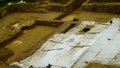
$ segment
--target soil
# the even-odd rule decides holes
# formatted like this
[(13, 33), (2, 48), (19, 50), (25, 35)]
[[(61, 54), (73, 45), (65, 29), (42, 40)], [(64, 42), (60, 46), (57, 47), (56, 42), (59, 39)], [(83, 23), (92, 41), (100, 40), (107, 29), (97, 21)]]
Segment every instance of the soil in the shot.
[(79, 8), (73, 12), (65, 17), (66, 18), (61, 19), (64, 21), (73, 21), (74, 18), (79, 19), (79, 21), (96, 21), (98, 23), (105, 23), (109, 21), (109, 20), (113, 18), (117, 18), (120, 17), (120, 14), (112, 14), (106, 13), (94, 12), (84, 11), (80, 9), (82, 8)]
[[(42, 41), (47, 38), (57, 29), (56, 27), (46, 26), (36, 26), (30, 29), (26, 30), (25, 31), (24, 29), (23, 34), (16, 38), (4, 47), (7, 48), (13, 51), (14, 53), (15, 54), (6, 61), (8, 63), (10, 63), (16, 61), (22, 60), (20, 59), (23, 58), (24, 58), (31, 55), (31, 50), (35, 50), (34, 53), (37, 49), (34, 49), (34, 47), (39, 47), (38, 50), (41, 46), (40, 44), (39, 46), (40, 41)], [(11, 30), (11, 26), (16, 23), (23, 24), (29, 21), (36, 20), (53, 20), (57, 17), (61, 15), (61, 13), (57, 12), (52, 12), (48, 13), (14, 13), (4, 17), (1, 19), (0, 20), (0, 40), (12, 35), (9, 34), (13, 34), (13, 30)], [(118, 17), (120, 17), (120, 14), (113, 14), (105, 13), (89, 12), (81, 10), (81, 8), (79, 8), (73, 12), (65, 17), (65, 18), (62, 19), (62, 21), (73, 21), (73, 19), (78, 19), (80, 21), (95, 21), (99, 23), (104, 23), (108, 21), (113, 18)], [(90, 64), (85, 68), (119, 68), (117, 67), (111, 66), (107, 66), (99, 64), (93, 63), (94, 64)]]
[(84, 68), (120, 68), (120, 67), (116, 66), (109, 65), (105, 65), (97, 63), (90, 63), (90, 65), (89, 63), (87, 67)]
[(120, 2), (119, 0), (89, 0), (89, 2)]
[(0, 48), (0, 62), (4, 62), (10, 57), (14, 55), (13, 51), (9, 50), (11, 49), (5, 48)]
[[(17, 61), (15, 60), (21, 57), (24, 57), (22, 56), (26, 54), (23, 54), (27, 52), (25, 51), (32, 49), (34, 47), (39, 45), (40, 41), (41, 41), (46, 38), (53, 33), (56, 28), (55, 27), (47, 26), (37, 26), (29, 30), (25, 30), (24, 33), (25, 34), (23, 34), (19, 37), (17, 38), (9, 44), (5, 46), (7, 47), (5, 48), (8, 48), (12, 50), (15, 54), (11, 57), (9, 58), (7, 62), (9, 63), (15, 61)], [(29, 53), (28, 54), (29, 56)]]
[(0, 68), (10, 68), (9, 65), (9, 64), (2, 62), (0, 62)]
[(52, 20), (59, 16), (61, 13), (57, 12), (59, 13), (55, 12), (51, 12), (53, 13), (43, 13), (45, 14), (41, 13), (14, 13), (4, 17), (5, 18), (0, 19), (0, 41), (5, 41), (3, 39), (15, 33), (13, 32), (15, 31), (11, 30), (12, 25), (16, 23), (22, 24), (26, 24), (28, 22), (35, 20)]
[[(37, 47), (39, 42), (44, 40), (44, 39), (49, 37), (49, 35), (50, 35), (55, 31), (56, 27), (46, 26), (36, 26), (32, 28), (28, 30), (24, 30), (22, 35), (18, 37), (14, 40), (7, 45), (5, 45), (5, 47), (13, 51), (14, 53), (14, 55), (5, 62), (9, 63), (15, 61), (15, 60), (19, 60), (21, 56), (22, 57), (26, 58), (24, 56), (32, 55), (30, 54), (34, 52), (29, 53), (34, 46), (34, 48)], [(20, 25), (23, 24), (23, 25), (34, 20), (52, 20), (59, 16), (62, 13), (56, 12), (53, 12), (49, 13), (43, 13), (45, 14), (41, 13), (14, 13), (4, 17), (1, 19), (0, 20), (0, 40), (1, 42), (6, 40), (3, 39), (6, 39), (13, 35), (15, 35), (13, 34), (17, 32), (11, 29), (11, 28), (15, 23), (19, 23)], [(33, 49), (35, 53), (36, 50)], [(6, 52), (5, 52), (6, 54), (8, 53)]]

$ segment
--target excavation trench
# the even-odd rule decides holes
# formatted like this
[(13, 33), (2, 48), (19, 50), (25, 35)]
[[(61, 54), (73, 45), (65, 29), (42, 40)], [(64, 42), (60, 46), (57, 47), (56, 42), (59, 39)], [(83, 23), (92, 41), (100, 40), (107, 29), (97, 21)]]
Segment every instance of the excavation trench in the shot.
[[(46, 39), (53, 33), (54, 33), (55, 29), (58, 29), (55, 27), (48, 26), (44, 26), (38, 25), (40, 26), (36, 26), (31, 29), (25, 30), (24, 29), (23, 34), (15, 39), (7, 45), (6, 44), (6, 48), (8, 48), (14, 52), (15, 54), (6, 61), (9, 63), (15, 61), (19, 61), (19, 60), (28, 56), (32, 54), (31, 53), (35, 52), (36, 47), (41, 47), (41, 45), (39, 45), (39, 43)], [(28, 52), (31, 51), (32, 50), (32, 52)]]
[(28, 25), (21, 28), (22, 32), (22, 34), (16, 38), (14, 39), (11, 40), (13, 41), (9, 41), (11, 42), (4, 47), (7, 48), (13, 51), (14, 53), (14, 55), (7, 60), (7, 63), (10, 63), (15, 61), (19, 61), (31, 55), (35, 52), (36, 52), (36, 50), (40, 48), (43, 43), (52, 35), (53, 35), (58, 27), (63, 24), (63, 22), (55, 21), (48, 21), (38, 20), (34, 20), (36, 21), (31, 24), (30, 26), (30, 23), (28, 27)]

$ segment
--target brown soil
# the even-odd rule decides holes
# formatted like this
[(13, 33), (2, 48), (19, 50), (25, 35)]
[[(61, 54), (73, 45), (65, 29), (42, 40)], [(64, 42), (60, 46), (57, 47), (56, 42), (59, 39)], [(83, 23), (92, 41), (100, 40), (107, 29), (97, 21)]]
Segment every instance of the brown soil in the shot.
[(45, 26), (37, 26), (32, 29), (28, 30), (26, 30), (24, 31), (24, 35), (23, 33), (20, 37), (17, 38), (9, 44), (5, 46), (7, 47), (5, 48), (8, 48), (12, 50), (15, 54), (11, 57), (9, 58), (7, 62), (9, 63), (10, 62), (16, 61), (18, 58), (23, 57), (24, 53), (26, 53), (26, 51), (32, 49), (34, 47), (39, 45), (39, 42), (43, 40), (53, 33), (56, 28), (55, 27)]
[(10, 49), (6, 48), (0, 48), (0, 63), (1, 61), (4, 62), (10, 57), (14, 55), (14, 54)]
[[(40, 47), (42, 46), (39, 46), (40, 41), (42, 41), (47, 38), (48, 38), (48, 36), (52, 34), (57, 28), (49, 26), (35, 26), (34, 28), (27, 30), (24, 31), (22, 35), (13, 40), (12, 42), (5, 46), (5, 48), (7, 48), (13, 51), (14, 53), (16, 53), (5, 62), (10, 63), (16, 61), (17, 61), (22, 58), (24, 57), (24, 58), (32, 54), (30, 53), (28, 53), (32, 50), (35, 50), (31, 48), (33, 48), (38, 46)], [(14, 13), (7, 16), (1, 19), (0, 20), (0, 40), (5, 38), (7, 37), (9, 33), (13, 33), (12, 29), (11, 31), (11, 26), (15, 23), (24, 24), (26, 22), (33, 20), (52, 20), (59, 16), (60, 16), (61, 13), (55, 12), (52, 12), (48, 13)], [(61, 20), (66, 21), (73, 21), (74, 18), (79, 19), (81, 21), (95, 21), (99, 23), (104, 23), (115, 17), (120, 17), (120, 14), (116, 14), (100, 13), (92, 12), (82, 11), (80, 7), (79, 9), (78, 9), (70, 14)], [(94, 63), (92, 64), (93, 63), (89, 64), (86, 68), (119, 68), (115, 66), (108, 66)], [(33, 51), (35, 52), (37, 50)]]
[(49, 1), (59, 3), (63, 4), (70, 1), (71, 0), (51, 0)]
[(14, 34), (15, 33), (17, 33), (12, 30), (11, 29), (12, 25), (16, 23), (19, 23), (21, 26), (21, 24), (25, 24), (34, 20), (52, 20), (59, 16), (61, 14), (59, 13), (54, 12), (50, 13), (43, 13), (45, 14), (39, 13), (14, 13), (7, 16), (1, 19), (0, 20), (0, 42), (5, 41), (3, 40)]
[[(10, 49), (15, 53), (13, 57), (12, 55), (11, 59), (10, 57), (7, 62), (9, 63), (10, 62), (14, 62), (12, 61), (19, 60), (17, 59), (25, 56), (31, 55), (31, 53), (29, 53), (34, 46), (34, 48), (37, 47), (39, 42), (44, 40), (46, 38), (52, 33), (53, 33), (56, 28), (55, 27), (47, 26), (35, 26), (35, 27), (29, 30), (25, 30), (21, 36), (17, 38), (13, 41), (11, 40), (12, 42), (10, 44), (6, 45), (6, 48)], [(13, 35), (15, 34), (13, 33), (17, 33), (15, 31), (11, 29), (12, 25), (16, 23), (23, 24), (25, 24), (34, 20), (52, 20), (59, 16), (62, 13), (56, 12), (51, 12), (49, 13), (43, 13), (45, 14), (41, 13), (14, 13), (4, 17), (1, 19), (0, 20), (0, 42), (5, 41), (4, 39), (6, 39)], [(32, 49), (35, 51), (37, 50)]]
[(120, 2), (119, 0), (89, 0), (89, 2)]
[(66, 21), (71, 21), (75, 18), (79, 19), (81, 21), (96, 21), (98, 23), (103, 23), (107, 22), (111, 19), (113, 18), (117, 18), (120, 17), (120, 14), (113, 14), (105, 13), (91, 12), (81, 10), (81, 8), (80, 8), (76, 10), (61, 20)]
[(87, 67), (84, 68), (120, 68), (120, 67), (116, 66), (109, 65), (105, 65), (96, 63), (90, 63), (90, 65), (89, 63)]
[(10, 68), (9, 65), (3, 62), (0, 62), (0, 68)]

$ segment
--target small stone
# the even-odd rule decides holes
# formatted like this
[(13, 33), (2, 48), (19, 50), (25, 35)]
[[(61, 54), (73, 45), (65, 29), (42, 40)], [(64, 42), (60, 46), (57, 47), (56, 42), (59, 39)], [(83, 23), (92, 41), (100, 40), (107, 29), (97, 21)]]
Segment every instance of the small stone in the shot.
[(86, 64), (89, 64), (87, 63), (89, 62), (85, 61)]
[(111, 40), (109, 37), (108, 40)]

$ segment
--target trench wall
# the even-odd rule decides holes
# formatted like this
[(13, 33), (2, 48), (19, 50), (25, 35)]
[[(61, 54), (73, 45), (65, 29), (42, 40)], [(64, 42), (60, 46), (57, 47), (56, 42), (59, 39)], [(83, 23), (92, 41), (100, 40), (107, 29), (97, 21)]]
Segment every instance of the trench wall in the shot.
[[(40, 13), (45, 13), (51, 11), (58, 11), (63, 12), (64, 15), (68, 14), (80, 6), (81, 6), (82, 3), (86, 1), (87, 0), (66, 0), (67, 2), (63, 4), (59, 4), (57, 3), (53, 4), (49, 4), (48, 2), (48, 4), (43, 2), (32, 3), (18, 4), (13, 4), (9, 6), (7, 6), (4, 8), (0, 10), (0, 17), (2, 17), (8, 14), (16, 12), (25, 12)], [(46, 6), (41, 6), (41, 5), (45, 5)]]
[(58, 27), (62, 25), (64, 23), (62, 22), (57, 20), (49, 21), (40, 20), (36, 20), (36, 24), (38, 25), (42, 25), (49, 26)]
[(29, 12), (38, 13), (44, 13), (44, 10), (38, 9), (39, 7), (40, 9), (40, 3), (27, 3), (23, 4), (13, 4), (9, 6), (7, 6), (3, 8), (0, 9), (0, 18), (5, 16), (6, 15), (11, 14), (9, 13), (20, 12), (27, 12), (31, 13)]
[[(120, 12), (120, 8), (119, 10), (120, 5), (120, 1), (116, 0), (103, 0), (101, 3), (101, 0), (90, 0), (86, 1), (82, 6), (82, 9), (87, 11), (100, 12), (105, 12), (119, 14)], [(100, 2), (99, 3), (99, 1), (100, 1)], [(104, 1), (106, 2), (103, 2)]]
[(71, 0), (69, 1), (65, 4), (56, 4), (58, 5), (54, 4), (49, 4), (47, 7), (48, 10), (55, 11), (61, 11), (65, 13), (66, 14), (67, 14), (71, 12), (75, 9), (82, 5), (84, 1), (85, 2), (87, 0)]
[(120, 2), (120, 0), (89, 0), (89, 2)]
[[(57, 21), (52, 20), (50, 21), (39, 20), (35, 20), (35, 22), (34, 23), (30, 25), (26, 25), (20, 29), (16, 31), (13, 33), (11, 33), (5, 37), (5, 38), (0, 40), (0, 47), (3, 47), (16, 38), (22, 34), (23, 34), (23, 31), (27, 29), (31, 29), (35, 26), (43, 25), (44, 26), (50, 26), (59, 28), (64, 22), (60, 21), (55, 20)], [(53, 34), (54, 34), (54, 33), (53, 32)]]

